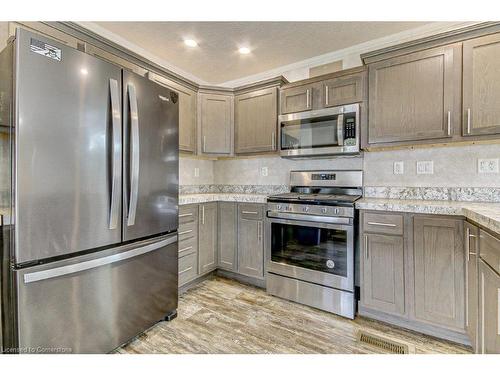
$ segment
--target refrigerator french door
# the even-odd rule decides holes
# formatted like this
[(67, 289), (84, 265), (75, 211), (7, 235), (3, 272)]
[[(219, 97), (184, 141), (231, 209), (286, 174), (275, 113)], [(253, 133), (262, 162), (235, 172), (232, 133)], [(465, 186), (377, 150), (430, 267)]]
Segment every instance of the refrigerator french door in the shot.
[(35, 347), (45, 352), (107, 352), (138, 334), (177, 309), (178, 102), (175, 93), (109, 63), (28, 31), (17, 30), (15, 41), (9, 47), (14, 57), (12, 140), (14, 155), (12, 240), (8, 248), (10, 278), (2, 299), (3, 326), (8, 333), (3, 346), (30, 353)]

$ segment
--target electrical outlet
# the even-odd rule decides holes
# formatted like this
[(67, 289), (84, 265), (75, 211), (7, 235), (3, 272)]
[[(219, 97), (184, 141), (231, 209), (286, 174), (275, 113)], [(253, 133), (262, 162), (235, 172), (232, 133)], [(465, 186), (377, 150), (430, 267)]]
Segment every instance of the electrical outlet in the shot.
[(499, 173), (499, 159), (478, 159), (478, 173)]
[(396, 174), (404, 174), (404, 162), (402, 161), (397, 161), (399, 162), (394, 162), (393, 169), (393, 173)]
[(432, 174), (434, 173), (433, 168), (433, 161), (417, 161), (417, 174)]
[(261, 167), (261, 176), (265, 177), (268, 176), (268, 167)]
[(200, 168), (196, 167), (194, 169), (194, 177), (199, 177), (199, 169)]

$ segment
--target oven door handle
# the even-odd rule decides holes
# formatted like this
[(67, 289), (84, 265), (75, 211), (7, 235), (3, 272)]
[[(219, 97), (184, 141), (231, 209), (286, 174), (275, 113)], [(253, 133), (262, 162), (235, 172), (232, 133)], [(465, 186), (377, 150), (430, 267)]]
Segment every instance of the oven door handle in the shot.
[(271, 218), (278, 218), (291, 220), (311, 222), (327, 223), (334, 224), (352, 224), (351, 219), (346, 217), (334, 217), (314, 215), (309, 215), (290, 213), (283, 213), (268, 211), (267, 216)]

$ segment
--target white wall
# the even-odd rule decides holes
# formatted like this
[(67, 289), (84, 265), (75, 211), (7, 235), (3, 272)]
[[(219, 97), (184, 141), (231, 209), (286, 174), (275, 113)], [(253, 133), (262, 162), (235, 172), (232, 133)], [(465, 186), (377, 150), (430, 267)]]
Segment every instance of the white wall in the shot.
[[(181, 156), (179, 162), (179, 185), (195, 185), (214, 184), (214, 161), (187, 157)], [(195, 178), (195, 168), (199, 168), (199, 176)]]
[[(442, 147), (408, 150), (400, 150), (377, 152), (365, 152), (364, 157), (364, 186), (370, 186), (444, 187), (500, 187), (500, 174), (478, 174), (478, 158), (500, 158), (500, 145), (482, 145)], [(434, 174), (428, 175), (416, 175), (416, 162), (432, 160), (434, 164)], [(404, 161), (404, 174), (396, 176), (393, 172), (393, 161)]]

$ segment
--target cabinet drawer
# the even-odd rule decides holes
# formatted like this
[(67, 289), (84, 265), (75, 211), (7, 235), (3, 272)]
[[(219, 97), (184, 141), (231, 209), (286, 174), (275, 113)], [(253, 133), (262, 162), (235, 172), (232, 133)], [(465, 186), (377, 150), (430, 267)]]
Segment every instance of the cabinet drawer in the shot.
[(181, 286), (192, 280), (196, 278), (197, 274), (197, 254), (191, 254), (183, 257), (179, 259), (178, 283), (180, 287)]
[(240, 218), (242, 218), (252, 220), (262, 220), (263, 218), (263, 206), (260, 204), (239, 204), (238, 209), (238, 213)]
[(193, 237), (182, 241), (179, 241), (178, 249), (179, 258), (180, 258), (193, 253), (197, 253), (198, 247), (198, 239), (197, 237)]
[(194, 237), (197, 238), (198, 227), (197, 222), (189, 222), (191, 223), (186, 223), (179, 226), (178, 232), (179, 242), (189, 239)]
[(498, 273), (500, 273), (500, 239), (496, 238), (488, 233), (480, 229), (479, 247), (480, 251), (480, 257), (491, 267)]
[(380, 233), (386, 234), (401, 235), (403, 234), (403, 216), (399, 214), (373, 213), (363, 213), (363, 230), (367, 232)]
[(189, 206), (181, 206), (179, 209), (179, 225), (186, 223), (197, 221), (198, 217), (198, 206), (196, 205), (191, 205)]

